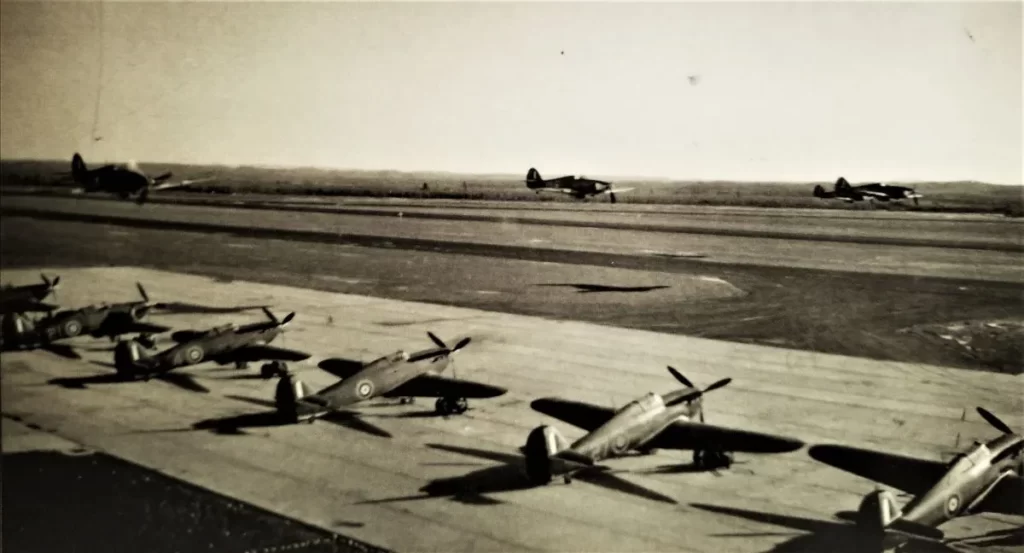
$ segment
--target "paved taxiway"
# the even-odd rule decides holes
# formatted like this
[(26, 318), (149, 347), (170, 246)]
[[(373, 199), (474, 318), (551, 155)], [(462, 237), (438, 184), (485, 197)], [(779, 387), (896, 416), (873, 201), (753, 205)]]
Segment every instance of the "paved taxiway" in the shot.
[[(333, 355), (366, 360), (398, 348), (415, 349), (426, 344), (426, 329), (446, 338), (470, 334), (475, 341), (457, 356), (458, 375), (508, 387), (512, 393), (494, 400), (474, 402), (468, 415), (445, 420), (426, 415), (432, 404), (365, 408), (368, 418), (397, 436), (390, 441), (322, 423), (255, 431), (240, 437), (179, 430), (198, 420), (260, 410), (225, 395), (270, 399), (274, 384), (241, 376), (244, 371), (192, 369), (214, 393), (193, 395), (157, 381), (66, 390), (46, 383), (51, 378), (94, 374), (110, 370), (87, 361), (109, 361), (109, 343), (78, 339), (85, 361), (70, 361), (40, 352), (5, 353), (2, 359), (2, 410), (61, 436), (274, 511), (384, 547), (412, 551), (844, 551), (843, 530), (828, 523), (835, 512), (853, 510), (873, 484), (811, 461), (803, 451), (782, 456), (743, 456), (733, 470), (716, 475), (687, 472), (688, 455), (670, 452), (608, 463), (617, 469), (633, 469), (623, 477), (678, 500), (678, 505), (663, 504), (582, 483), (506, 491), (522, 481), (517, 470), (497, 469), (495, 462), (430, 447), (430, 443), (483, 450), (477, 455), (514, 452), (534, 425), (553, 422), (527, 408), (530, 398), (552, 394), (601, 403), (621, 403), (648, 391), (669, 391), (675, 384), (663, 367), (672, 363), (699, 384), (730, 375), (735, 382), (706, 398), (709, 422), (789, 434), (811, 442), (836, 441), (935, 458), (955, 444), (991, 437), (995, 432), (972, 411), (975, 405), (986, 406), (1016, 428), (1024, 427), (1020, 377), (842, 357), (443, 306), (235, 281), (227, 284), (200, 277), (127, 268), (59, 270), (66, 283), (59, 292), (62, 305), (134, 299), (133, 282), (142, 280), (158, 298), (224, 306), (269, 302), (278, 313), (299, 312), (282, 344), (315, 353), (308, 365)], [(967, 537), (997, 532), (1021, 524), (1012, 517), (976, 516), (948, 525), (948, 536)], [(153, 319), (180, 327), (199, 327), (260, 317), (169, 315)], [(30, 282), (50, 266), (3, 271), (4, 282)], [(299, 372), (314, 388), (332, 380), (313, 367)], [(790, 526), (816, 529), (811, 533), (769, 522), (765, 513), (791, 515)], [(450, 479), (430, 488), (438, 497), (423, 498), (419, 488), (441, 479)], [(727, 515), (696, 507), (696, 503), (734, 510)], [(571, 439), (581, 432), (554, 421)], [(1013, 549), (994, 545), (985, 550), (999, 552)]]
[[(442, 241), (472, 245), (701, 259), (701, 263), (788, 267), (902, 275), (933, 276), (1024, 283), (1024, 271), (1020, 270), (1022, 224), (978, 223), (987, 235), (982, 241), (971, 235), (976, 229), (967, 222), (957, 222), (937, 230), (929, 227), (936, 222), (922, 221), (917, 224), (871, 219), (870, 236), (850, 242), (816, 241), (814, 237), (848, 226), (827, 218), (787, 219), (783, 222), (759, 222), (754, 229), (741, 228), (749, 223), (713, 223), (730, 231), (741, 230), (750, 235), (720, 236), (714, 228), (697, 233), (569, 227), (553, 220), (545, 224), (526, 224), (513, 220), (473, 221), (445, 219), (455, 210), (445, 210), (441, 217), (428, 220), (394, 216), (375, 216), (283, 210), (261, 210), (170, 204), (138, 206), (133, 203), (92, 199), (13, 196), (3, 198), (2, 212), (7, 216), (24, 215), (127, 224), (160, 229), (192, 224), (199, 230), (211, 231), (239, 229), (282, 230), (355, 238), (370, 236), (422, 241)], [(589, 224), (608, 223), (606, 213), (557, 212), (558, 217), (591, 217)], [(802, 225), (793, 234), (801, 239), (771, 238), (774, 229), (798, 222)], [(924, 245), (909, 246), (877, 243), (893, 235), (900, 240), (912, 240)], [(981, 241), (977, 248), (949, 247)]]

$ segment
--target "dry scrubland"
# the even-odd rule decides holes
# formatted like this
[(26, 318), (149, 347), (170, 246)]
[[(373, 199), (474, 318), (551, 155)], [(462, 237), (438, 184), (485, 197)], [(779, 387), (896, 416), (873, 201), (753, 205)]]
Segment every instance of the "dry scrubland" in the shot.
[[(224, 194), (245, 193), (363, 197), (427, 198), (482, 200), (525, 200), (555, 202), (575, 201), (556, 194), (537, 195), (524, 187), (523, 176), (487, 174), (461, 174), (432, 172), (366, 171), (302, 168), (164, 164), (142, 164), (143, 169), (155, 175), (170, 169), (177, 178), (215, 177), (216, 181), (183, 188), (187, 192)], [(1003, 186), (974, 182), (941, 182), (893, 183), (913, 186), (925, 196), (917, 207), (910, 204), (851, 204), (814, 198), (811, 194), (814, 184), (821, 184), (831, 191), (834, 180), (815, 183), (760, 183), (717, 181), (676, 181), (665, 179), (615, 179), (616, 186), (637, 188), (618, 197), (620, 202), (654, 204), (709, 205), (767, 207), (811, 207), (827, 209), (874, 209), (998, 213), (1014, 216), (1024, 215), (1024, 199), (1021, 186)], [(71, 186), (70, 178), (59, 175), (71, 169), (68, 161), (0, 161), (0, 176), (5, 187), (26, 186), (53, 186), (57, 188)]]

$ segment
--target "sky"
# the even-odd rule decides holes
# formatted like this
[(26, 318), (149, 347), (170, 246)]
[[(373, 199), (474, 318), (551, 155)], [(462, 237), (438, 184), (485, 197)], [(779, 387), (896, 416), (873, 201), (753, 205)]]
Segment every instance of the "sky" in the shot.
[(87, 160), (235, 164), (524, 174), (534, 166), (544, 175), (632, 175), (755, 181), (832, 181), (841, 174), (852, 181), (965, 180), (1022, 184), (1022, 96), (1022, 3), (944, 2), (452, 2), (10, 2), (0, 1), (0, 158), (69, 159), (78, 150)]

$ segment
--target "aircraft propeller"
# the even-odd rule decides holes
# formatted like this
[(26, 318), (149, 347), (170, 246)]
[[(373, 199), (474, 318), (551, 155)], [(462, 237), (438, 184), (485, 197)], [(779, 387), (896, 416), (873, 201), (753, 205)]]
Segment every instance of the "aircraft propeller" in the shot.
[(296, 314), (295, 312), (289, 313), (283, 320), (279, 320), (267, 307), (261, 307), (266, 316), (277, 326), (282, 328), (288, 324), (289, 324)]
[(977, 407), (976, 410), (988, 423), (1005, 434), (1015, 434), (1010, 427), (992, 413), (981, 407)]

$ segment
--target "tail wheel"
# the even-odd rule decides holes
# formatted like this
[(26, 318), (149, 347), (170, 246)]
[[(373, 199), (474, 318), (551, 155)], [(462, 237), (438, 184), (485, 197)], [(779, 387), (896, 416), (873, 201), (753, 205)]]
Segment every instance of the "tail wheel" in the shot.
[(460, 414), (465, 413), (468, 409), (468, 401), (464, 398), (439, 398), (435, 404), (437, 412), (443, 415), (456, 414)]
[(62, 326), (63, 331), (66, 337), (73, 337), (77, 336), (81, 333), (82, 329), (82, 325), (80, 321), (76, 319), (72, 319), (65, 322)]
[(714, 470), (722, 468), (730, 468), (733, 461), (733, 455), (728, 452), (713, 450), (695, 450), (693, 456), (693, 462), (696, 467), (703, 470)]

